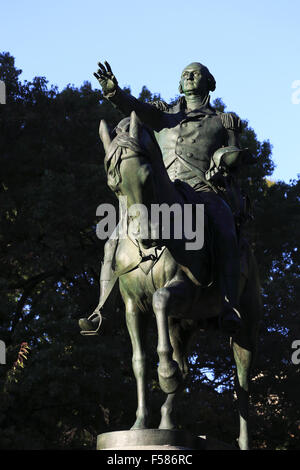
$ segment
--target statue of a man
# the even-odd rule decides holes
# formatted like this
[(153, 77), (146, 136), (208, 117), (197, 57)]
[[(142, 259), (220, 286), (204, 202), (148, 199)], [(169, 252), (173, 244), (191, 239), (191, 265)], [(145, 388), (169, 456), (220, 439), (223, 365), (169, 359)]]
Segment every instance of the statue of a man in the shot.
[[(141, 121), (153, 130), (162, 153), (164, 162), (171, 180), (180, 180), (188, 184), (196, 191), (201, 193), (201, 199), (205, 206), (205, 210), (214, 226), (215, 240), (215, 250), (219, 272), (219, 280), (223, 295), (224, 307), (220, 315), (222, 328), (230, 334), (240, 326), (240, 316), (238, 312), (239, 264), (239, 254), (237, 236), (233, 214), (230, 208), (216, 190), (214, 186), (206, 177), (211, 167), (213, 156), (219, 155), (219, 159), (229, 151), (235, 150), (238, 154), (239, 146), (238, 140), (241, 129), (240, 119), (233, 113), (224, 113), (216, 111), (210, 104), (210, 92), (215, 90), (215, 79), (206, 67), (200, 63), (195, 62), (185, 67), (181, 75), (179, 87), (179, 93), (183, 94), (175, 104), (171, 106), (162, 101), (150, 103), (143, 103), (121, 89), (108, 63), (104, 61), (104, 65), (99, 63), (99, 69), (95, 75), (101, 86), (105, 97), (127, 116), (134, 110)], [(106, 247), (103, 269), (104, 274), (103, 283), (108, 282), (111, 256), (110, 242)], [(81, 318), (81, 327), (88, 330), (93, 330), (96, 324)]]

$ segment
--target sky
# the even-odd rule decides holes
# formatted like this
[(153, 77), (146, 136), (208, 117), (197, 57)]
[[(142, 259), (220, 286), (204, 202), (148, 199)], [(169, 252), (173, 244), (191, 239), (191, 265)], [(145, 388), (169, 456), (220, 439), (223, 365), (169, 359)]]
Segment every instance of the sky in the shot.
[(153, 93), (159, 93), (167, 103), (177, 95), (180, 75), (184, 67), (192, 62), (200, 62), (207, 66), (216, 79), (217, 88), (212, 94), (212, 100), (219, 96), (225, 103), (228, 111), (234, 111), (243, 119), (247, 119), (260, 141), (269, 140), (273, 147), (273, 158), (276, 168), (270, 179), (288, 182), (300, 173), (300, 145), (300, 0), (252, 0), (248, 3), (237, 0), (154, 0), (150, 1), (132, 0), (55, 0), (44, 2), (37, 0), (15, 0), (11, 2), (0, 1), (0, 52), (8, 52), (16, 58), (16, 67), (22, 69), (21, 80), (31, 80), (36, 76), (45, 76), (50, 84), (57, 85), (60, 90), (69, 84), (79, 87), (86, 81), (90, 81), (93, 88), (100, 88), (92, 73), (97, 70), (97, 62), (108, 60), (121, 87), (130, 86), (133, 95), (138, 96), (144, 84)]

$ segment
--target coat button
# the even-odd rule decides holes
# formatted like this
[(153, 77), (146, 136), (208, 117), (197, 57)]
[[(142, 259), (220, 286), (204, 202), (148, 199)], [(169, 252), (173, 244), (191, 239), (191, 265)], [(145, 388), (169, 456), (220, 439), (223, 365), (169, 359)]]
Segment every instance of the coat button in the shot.
[(178, 140), (178, 142), (183, 142), (184, 139), (181, 137), (179, 137)]
[(194, 143), (197, 141), (194, 139), (192, 139), (191, 142)]
[(180, 151), (179, 149), (177, 152), (178, 155), (181, 155), (182, 153), (181, 149)]
[(194, 155), (191, 153), (187, 153), (187, 157), (192, 157)]

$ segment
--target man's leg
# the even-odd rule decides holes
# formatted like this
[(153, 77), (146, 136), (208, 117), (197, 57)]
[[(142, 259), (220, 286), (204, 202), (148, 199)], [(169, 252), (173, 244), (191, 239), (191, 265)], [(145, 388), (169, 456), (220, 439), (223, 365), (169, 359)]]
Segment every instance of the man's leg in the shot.
[(235, 332), (240, 326), (241, 322), (239, 314), (239, 290), (240, 268), (239, 250), (234, 220), (231, 210), (224, 200), (219, 196), (211, 192), (206, 192), (201, 194), (205, 205), (205, 209), (213, 226), (215, 239), (214, 248), (216, 256), (216, 262), (219, 278), (219, 284), (222, 292), (223, 304), (223, 308), (220, 317), (222, 328), (230, 334)]
[[(99, 305), (105, 294), (107, 286), (113, 275), (113, 271), (112, 264), (117, 246), (118, 242), (118, 239), (108, 239), (104, 247), (104, 257), (101, 268), (100, 279), (100, 292)], [(79, 325), (82, 331), (91, 331), (96, 330), (99, 324), (99, 316), (95, 315), (92, 319), (84, 318), (79, 319)]]

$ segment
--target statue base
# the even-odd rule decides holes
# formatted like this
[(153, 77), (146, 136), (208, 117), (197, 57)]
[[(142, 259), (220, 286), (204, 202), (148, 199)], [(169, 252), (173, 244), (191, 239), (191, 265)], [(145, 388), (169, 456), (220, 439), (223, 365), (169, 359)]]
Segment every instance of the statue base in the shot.
[(101, 434), (97, 436), (97, 450), (163, 450), (167, 451), (171, 450), (237, 450), (236, 448), (222, 442), (203, 436), (195, 436), (186, 431), (180, 430), (143, 429), (141, 430), (136, 430), (118, 431)]

